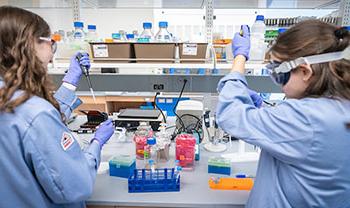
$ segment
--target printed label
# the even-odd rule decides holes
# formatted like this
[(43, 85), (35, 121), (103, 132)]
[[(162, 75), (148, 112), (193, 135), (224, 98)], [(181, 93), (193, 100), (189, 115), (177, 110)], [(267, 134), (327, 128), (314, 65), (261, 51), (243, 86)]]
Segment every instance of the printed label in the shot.
[(101, 45), (101, 44), (97, 45), (93, 45), (93, 47), (94, 57), (99, 58), (105, 58), (109, 56), (108, 53), (108, 46), (104, 44)]
[(69, 147), (71, 147), (74, 142), (73, 136), (69, 133), (68, 132), (64, 132), (61, 139), (61, 145), (65, 152)]
[(197, 55), (197, 44), (183, 44), (183, 46), (182, 55), (186, 55), (195, 56)]

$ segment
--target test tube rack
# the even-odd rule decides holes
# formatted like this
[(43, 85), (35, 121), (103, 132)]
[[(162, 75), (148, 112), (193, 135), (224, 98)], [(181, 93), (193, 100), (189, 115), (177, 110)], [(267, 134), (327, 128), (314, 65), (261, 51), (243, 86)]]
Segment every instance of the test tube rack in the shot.
[(175, 169), (173, 168), (166, 168), (162, 169), (156, 169), (152, 171), (151, 169), (135, 169), (133, 173), (128, 180), (128, 192), (131, 193), (155, 192), (176, 192), (180, 191), (180, 175), (176, 174)]

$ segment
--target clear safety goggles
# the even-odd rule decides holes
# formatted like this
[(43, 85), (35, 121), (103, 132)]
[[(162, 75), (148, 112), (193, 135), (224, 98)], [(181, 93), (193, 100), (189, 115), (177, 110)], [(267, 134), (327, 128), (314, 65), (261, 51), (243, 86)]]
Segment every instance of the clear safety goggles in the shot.
[(294, 60), (283, 62), (277, 62), (275, 61), (268, 64), (265, 67), (269, 72), (272, 79), (276, 84), (281, 85), (285, 85), (289, 80), (291, 71), (296, 68), (302, 64), (316, 64), (330, 62), (339, 60), (344, 59), (350, 60), (350, 46), (347, 47), (347, 48), (342, 51), (338, 52), (333, 52), (315, 55), (304, 57), (300, 57)]
[(51, 45), (52, 53), (54, 54), (57, 50), (57, 42), (51, 38), (45, 37), (39, 37), (39, 40), (49, 42)]

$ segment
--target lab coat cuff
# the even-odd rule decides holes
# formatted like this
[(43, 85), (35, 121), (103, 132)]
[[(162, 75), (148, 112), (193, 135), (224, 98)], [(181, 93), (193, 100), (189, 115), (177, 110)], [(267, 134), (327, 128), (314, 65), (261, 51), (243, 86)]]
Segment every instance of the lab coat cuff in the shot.
[(98, 169), (100, 162), (101, 147), (100, 146), (97, 142), (91, 142), (89, 146), (86, 150), (86, 152), (87, 152), (92, 155), (95, 159), (96, 163), (96, 169)]
[(61, 86), (56, 92), (54, 96), (56, 99), (58, 101), (68, 106), (73, 110), (79, 106), (82, 102), (76, 95), (74, 91), (69, 89), (63, 85), (61, 85)]
[(246, 86), (247, 86), (247, 82), (245, 76), (238, 72), (231, 72), (231, 73), (227, 75), (220, 80), (218, 85), (217, 87), (217, 91), (220, 93), (224, 86), (227, 81), (238, 81), (242, 83)]

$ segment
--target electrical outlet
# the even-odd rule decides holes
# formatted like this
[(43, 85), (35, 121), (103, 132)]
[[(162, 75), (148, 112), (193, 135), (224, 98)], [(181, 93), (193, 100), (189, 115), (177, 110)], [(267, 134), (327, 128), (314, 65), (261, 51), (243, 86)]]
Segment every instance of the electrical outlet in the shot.
[(153, 87), (154, 90), (164, 90), (164, 84), (154, 84)]

